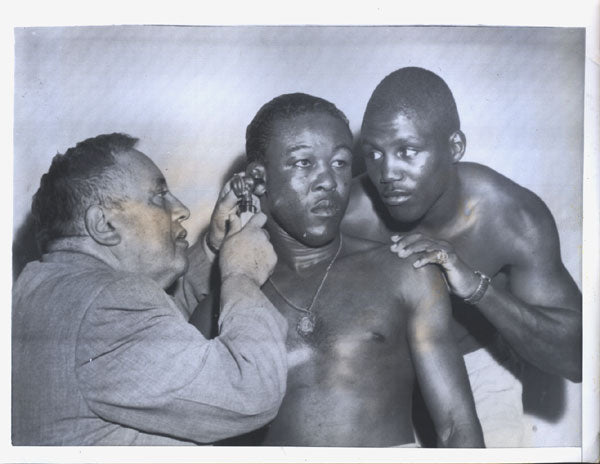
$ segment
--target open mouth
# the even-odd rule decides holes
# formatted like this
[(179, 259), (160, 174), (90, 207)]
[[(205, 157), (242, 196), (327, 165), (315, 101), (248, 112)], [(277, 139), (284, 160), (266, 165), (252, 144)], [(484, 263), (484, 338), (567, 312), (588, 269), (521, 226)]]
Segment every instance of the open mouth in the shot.
[(187, 235), (187, 231), (185, 229), (181, 229), (181, 231), (177, 234), (175, 239), (177, 244), (185, 245), (186, 247), (189, 245), (186, 239)]
[(407, 201), (412, 197), (412, 193), (406, 191), (400, 190), (391, 190), (383, 192), (383, 200), (385, 204), (392, 205), (398, 205), (403, 203)]
[(336, 215), (338, 211), (338, 207), (336, 203), (328, 199), (324, 199), (317, 202), (315, 206), (310, 209), (311, 212), (317, 216), (324, 217), (330, 217)]

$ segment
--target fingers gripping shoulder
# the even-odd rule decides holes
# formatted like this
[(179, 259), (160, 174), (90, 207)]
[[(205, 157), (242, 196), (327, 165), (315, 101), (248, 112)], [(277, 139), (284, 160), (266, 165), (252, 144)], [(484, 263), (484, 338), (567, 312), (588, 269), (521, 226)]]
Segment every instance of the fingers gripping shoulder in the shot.
[(388, 269), (385, 275), (389, 276), (393, 281), (393, 286), (398, 295), (407, 305), (409, 310), (414, 313), (423, 310), (431, 312), (432, 310), (449, 312), (450, 303), (448, 289), (441, 270), (436, 266), (430, 265), (419, 268), (413, 266), (414, 257), (401, 258), (388, 252), (391, 257), (386, 259)]

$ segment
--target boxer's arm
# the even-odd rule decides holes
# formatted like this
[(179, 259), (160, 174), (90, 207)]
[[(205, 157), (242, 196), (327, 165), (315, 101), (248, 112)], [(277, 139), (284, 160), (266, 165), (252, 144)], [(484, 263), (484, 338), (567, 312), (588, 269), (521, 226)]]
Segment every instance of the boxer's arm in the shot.
[(513, 259), (509, 273), (509, 284), (507, 290), (491, 285), (476, 306), (492, 323), (515, 350), (528, 361), (544, 371), (563, 376), (572, 381), (581, 381), (582, 351), (581, 292), (561, 261), (559, 237), (553, 218), (545, 205), (541, 205), (534, 217), (529, 217), (527, 230), (519, 233), (514, 242)]
[(429, 411), (435, 425), (439, 446), (446, 447), (484, 447), (482, 430), (477, 416), (465, 366), (451, 330), (451, 309), (449, 297), (440, 272), (434, 268), (430, 267), (413, 272), (413, 276), (405, 280), (403, 291), (404, 299), (410, 308), (407, 333), (412, 358), (419, 384)]
[[(508, 221), (499, 210), (489, 241), (502, 243), (502, 258), (509, 276), (509, 284), (506, 290), (491, 284), (475, 304), (474, 311), (479, 310), (496, 328), (511, 346), (525, 359), (537, 367), (550, 373), (563, 376), (573, 381), (581, 381), (582, 348), (581, 293), (561, 261), (559, 237), (552, 215), (542, 201), (529, 192), (512, 205)], [(416, 233), (393, 238), (392, 251), (403, 258), (416, 255), (415, 267), (437, 265), (445, 274), (451, 290), (458, 298), (467, 298), (474, 294), (480, 283), (480, 277), (474, 273), (475, 269), (462, 259), (451, 243), (421, 234)], [(489, 252), (485, 247), (474, 251), (484, 254)], [(440, 260), (440, 252), (446, 256)]]

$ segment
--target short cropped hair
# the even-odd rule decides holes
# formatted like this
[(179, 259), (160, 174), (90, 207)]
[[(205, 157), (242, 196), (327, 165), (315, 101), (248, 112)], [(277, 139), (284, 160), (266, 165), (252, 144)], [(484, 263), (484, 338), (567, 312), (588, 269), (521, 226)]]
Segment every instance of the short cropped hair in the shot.
[(84, 217), (88, 208), (93, 205), (116, 206), (124, 199), (123, 184), (123, 171), (115, 166), (115, 154), (128, 151), (134, 148), (138, 140), (125, 134), (113, 133), (90, 138), (78, 143), (64, 153), (55, 155), (48, 171), (42, 176), (39, 188), (33, 198), (31, 211), (36, 231), (36, 238), (41, 251), (46, 252), (48, 243), (58, 238), (81, 235), (85, 232)]
[(416, 115), (431, 124), (436, 136), (445, 138), (460, 129), (460, 121), (455, 101), (451, 91), (443, 79), (431, 71), (417, 67), (407, 67), (396, 70), (384, 78), (375, 89), (367, 105), (364, 116), (363, 121), (370, 115), (380, 112), (402, 112), (409, 116)]
[(347, 116), (332, 103), (324, 99), (303, 93), (290, 93), (281, 95), (264, 104), (247, 127), (246, 134), (246, 154), (248, 162), (258, 161), (264, 163), (267, 145), (272, 135), (274, 122), (281, 120), (288, 120), (294, 117), (310, 113), (322, 113), (331, 115), (341, 121), (347, 129), (351, 138), (352, 136)]

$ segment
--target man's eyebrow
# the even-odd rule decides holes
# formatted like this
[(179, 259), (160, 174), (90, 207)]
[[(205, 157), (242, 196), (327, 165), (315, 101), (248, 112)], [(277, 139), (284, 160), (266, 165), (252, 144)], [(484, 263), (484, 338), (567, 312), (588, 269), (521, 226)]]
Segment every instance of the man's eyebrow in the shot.
[[(423, 141), (417, 137), (400, 137), (396, 138), (391, 142), (394, 144), (407, 144), (422, 145)], [(378, 149), (380, 148), (377, 143), (376, 143), (364, 138), (360, 140), (360, 145), (363, 146), (367, 145), (374, 148)]]
[(372, 142), (367, 139), (361, 138), (360, 142), (360, 146), (368, 146), (374, 148), (379, 149), (378, 145), (377, 144)]
[(309, 145), (303, 144), (299, 144), (290, 147), (286, 150), (286, 154), (291, 154), (296, 151), (298, 151), (304, 149), (308, 149), (313, 148)]
[(337, 145), (334, 147), (334, 151), (345, 150), (347, 150), (351, 152), (353, 151), (352, 147), (345, 143), (340, 143), (342, 144)]

